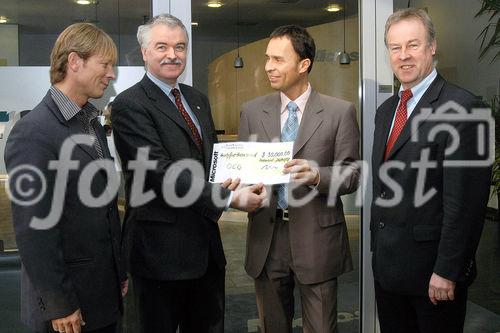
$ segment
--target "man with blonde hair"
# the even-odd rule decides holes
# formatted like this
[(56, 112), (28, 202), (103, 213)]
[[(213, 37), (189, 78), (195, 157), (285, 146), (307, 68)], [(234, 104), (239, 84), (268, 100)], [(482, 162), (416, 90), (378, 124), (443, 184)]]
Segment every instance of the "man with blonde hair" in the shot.
[[(22, 264), (21, 282), (22, 298), (21, 320), (37, 332), (54, 332), (77, 333), (84, 332), (114, 333), (119, 319), (123, 311), (122, 298), (127, 288), (126, 276), (120, 264), (120, 226), (115, 195), (109, 196), (109, 203), (95, 207), (84, 203), (79, 193), (90, 193), (94, 197), (106, 192), (109, 178), (107, 172), (97, 172), (85, 190), (81, 184), (82, 175), (87, 166), (111, 159), (103, 129), (96, 118), (99, 112), (88, 100), (92, 98), (100, 98), (111, 81), (115, 79), (113, 67), (117, 59), (117, 50), (113, 41), (105, 32), (91, 24), (79, 23), (67, 27), (56, 40), (51, 56), (50, 78), (52, 86), (41, 102), (15, 125), (8, 139), (5, 155), (12, 201), (12, 212), (17, 244)], [(61, 165), (59, 159), (69, 142), (72, 147), (71, 155), (72, 165)], [(85, 135), (90, 144), (77, 144), (77, 134)], [(65, 167), (69, 170), (64, 180), (59, 180), (59, 170)], [(50, 226), (39, 224), (40, 219), (53, 220)], [(40, 194), (39, 198), (27, 198), (31, 193)], [(67, 190), (60, 194), (60, 185), (65, 184)], [(56, 173), (53, 162), (59, 163)]]

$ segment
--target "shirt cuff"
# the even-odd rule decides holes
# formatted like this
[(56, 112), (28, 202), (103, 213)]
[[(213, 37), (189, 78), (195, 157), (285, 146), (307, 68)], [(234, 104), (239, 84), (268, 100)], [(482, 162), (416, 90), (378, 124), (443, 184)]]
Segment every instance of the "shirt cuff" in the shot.
[(229, 210), (233, 195), (233, 191), (231, 191), (228, 197), (228, 199), (225, 206), (224, 211), (225, 211)]

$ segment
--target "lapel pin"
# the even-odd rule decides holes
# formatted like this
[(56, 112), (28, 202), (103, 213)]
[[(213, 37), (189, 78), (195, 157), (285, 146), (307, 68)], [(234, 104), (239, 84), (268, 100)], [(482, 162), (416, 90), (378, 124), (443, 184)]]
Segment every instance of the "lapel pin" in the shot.
[(196, 106), (197, 109), (200, 110), (200, 106)]

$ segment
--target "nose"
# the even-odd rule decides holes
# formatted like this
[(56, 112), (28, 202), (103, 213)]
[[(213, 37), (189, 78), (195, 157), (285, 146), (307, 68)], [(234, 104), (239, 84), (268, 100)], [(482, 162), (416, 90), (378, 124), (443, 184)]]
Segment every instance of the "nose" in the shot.
[(405, 59), (409, 58), (410, 55), (409, 54), (406, 49), (407, 48), (401, 48), (401, 50), (399, 54), (399, 59), (401, 60), (405, 60)]
[(111, 67), (108, 71), (107, 76), (109, 80), (114, 80), (116, 79), (116, 75), (113, 67)]
[(267, 59), (265, 66), (265, 71), (267, 72), (271, 72), (274, 68), (272, 61), (268, 60)]
[(173, 47), (171, 47), (167, 49), (166, 53), (166, 57), (169, 59), (175, 59), (176, 57), (175, 51)]

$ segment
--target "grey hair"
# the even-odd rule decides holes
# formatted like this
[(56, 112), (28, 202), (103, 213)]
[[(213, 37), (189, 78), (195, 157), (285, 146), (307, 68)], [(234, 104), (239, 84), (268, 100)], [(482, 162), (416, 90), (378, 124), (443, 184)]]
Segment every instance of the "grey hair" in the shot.
[(142, 49), (147, 47), (149, 43), (149, 39), (150, 32), (154, 25), (163, 24), (171, 28), (180, 27), (185, 33), (187, 42), (189, 42), (189, 38), (187, 30), (181, 20), (174, 16), (170, 14), (164, 14), (166, 13), (155, 16), (146, 23), (138, 27), (137, 34), (137, 39)]
[(385, 27), (384, 41), (387, 48), (387, 37), (388, 31), (392, 25), (406, 19), (416, 19), (422, 22), (427, 32), (427, 40), (429, 44), (435, 41), (436, 37), (436, 32), (434, 26), (430, 17), (427, 12), (423, 9), (410, 8), (406, 8), (395, 12), (387, 19)]

